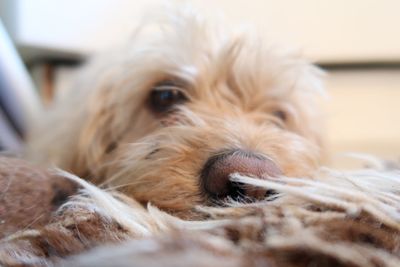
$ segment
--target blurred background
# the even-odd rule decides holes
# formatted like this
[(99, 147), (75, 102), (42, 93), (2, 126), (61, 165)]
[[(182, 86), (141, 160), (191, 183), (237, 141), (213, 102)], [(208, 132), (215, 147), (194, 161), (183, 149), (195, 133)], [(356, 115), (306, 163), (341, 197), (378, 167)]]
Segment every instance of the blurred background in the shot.
[[(400, 154), (400, 1), (396, 0), (282, 0), (278, 1), (268, 0), (194, 0), (193, 3), (205, 12), (211, 10), (223, 13), (233, 27), (239, 27), (243, 22), (255, 26), (276, 44), (289, 44), (300, 49), (305, 56), (327, 71), (326, 85), (330, 98), (324, 103), (328, 119), (326, 129), (329, 150), (334, 155), (346, 152), (358, 152), (372, 154), (385, 159), (399, 161)], [(78, 66), (91, 54), (119, 44), (128, 38), (144, 12), (164, 2), (159, 0), (0, 0), (0, 147), (18, 150), (26, 124), (36, 113), (42, 103), (49, 104), (53, 97), (67, 88)]]

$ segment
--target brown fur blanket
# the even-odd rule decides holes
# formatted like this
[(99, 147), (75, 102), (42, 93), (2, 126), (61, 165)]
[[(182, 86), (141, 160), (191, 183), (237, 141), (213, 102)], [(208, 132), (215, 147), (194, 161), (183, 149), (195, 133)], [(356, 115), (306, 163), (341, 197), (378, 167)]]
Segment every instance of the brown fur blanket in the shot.
[[(3, 238), (0, 242), (0, 266), (220, 266), (400, 266), (400, 171), (393, 169), (365, 169), (357, 171), (341, 172), (322, 168), (313, 179), (289, 178), (258, 180), (236, 175), (232, 179), (249, 185), (273, 189), (278, 193), (262, 202), (246, 204), (231, 202), (224, 207), (198, 207), (198, 211), (204, 215), (204, 220), (186, 221), (169, 215), (150, 205), (143, 207), (133, 200), (113, 191), (103, 190), (65, 172), (41, 170), (19, 160), (2, 158), (0, 162), (0, 230)], [(72, 196), (62, 206), (58, 207), (64, 198), (74, 192), (74, 184), (79, 186), (79, 193)]]

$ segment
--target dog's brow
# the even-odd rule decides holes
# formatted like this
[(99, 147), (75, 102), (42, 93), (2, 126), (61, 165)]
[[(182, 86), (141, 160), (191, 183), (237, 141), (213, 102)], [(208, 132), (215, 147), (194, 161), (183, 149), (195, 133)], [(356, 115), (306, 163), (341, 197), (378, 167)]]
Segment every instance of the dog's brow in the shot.
[(191, 65), (184, 65), (186, 66), (182, 66), (180, 69), (181, 72), (186, 74), (187, 75), (191, 76), (189, 77), (193, 77), (197, 76), (198, 72), (197, 68), (195, 66)]
[(195, 66), (191, 65), (185, 65), (180, 67), (174, 71), (168, 73), (169, 76), (171, 76), (171, 80), (175, 80), (178, 85), (179, 83), (182, 87), (182, 89), (189, 89), (193, 87), (194, 87), (198, 74), (198, 70)]

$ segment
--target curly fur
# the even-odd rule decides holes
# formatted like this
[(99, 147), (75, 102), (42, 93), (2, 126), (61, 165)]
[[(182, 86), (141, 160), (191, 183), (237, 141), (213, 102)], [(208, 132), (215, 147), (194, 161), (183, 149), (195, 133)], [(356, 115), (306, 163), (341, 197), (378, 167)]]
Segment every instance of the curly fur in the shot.
[[(30, 136), (31, 159), (51, 162), (64, 169), (98, 184), (118, 188), (142, 203), (150, 202), (159, 207), (187, 218), (193, 216), (193, 206), (207, 201), (199, 188), (199, 174), (207, 159), (223, 150), (232, 149), (250, 150), (272, 159), (287, 176), (308, 176), (318, 167), (322, 157), (321, 114), (316, 102), (316, 97), (322, 90), (319, 70), (296, 55), (274, 47), (248, 33), (235, 33), (216, 23), (209, 23), (189, 7), (168, 12), (163, 16), (143, 24), (126, 46), (94, 60), (67, 96), (58, 101)], [(177, 79), (183, 84), (182, 89), (189, 99), (188, 103), (177, 108), (175, 114), (159, 117), (148, 109), (148, 96), (151, 90), (159, 81)], [(273, 115), (277, 110), (285, 112), (287, 119), (284, 121)]]
[[(3, 238), (0, 242), (0, 265), (11, 266), (271, 266), (336, 266), (357, 267), (400, 266), (400, 174), (398, 170), (382, 168), (345, 172), (321, 168), (324, 151), (321, 129), (321, 114), (316, 100), (322, 91), (319, 70), (296, 55), (274, 47), (251, 34), (230, 32), (223, 25), (208, 22), (189, 8), (181, 8), (143, 23), (127, 45), (91, 61), (67, 95), (57, 101), (30, 133), (28, 155), (33, 160), (54, 164), (67, 172), (41, 169), (19, 161), (2, 158), (0, 162), (0, 185), (6, 185), (0, 196), (0, 229)], [(212, 202), (201, 188), (201, 172), (207, 160), (225, 150), (247, 150), (269, 159), (283, 172), (280, 177), (248, 177), (242, 174), (230, 173), (231, 182), (254, 188), (272, 190), (277, 193), (256, 202), (244, 204), (227, 197), (216, 203)], [(175, 87), (186, 95), (188, 101), (167, 113), (156, 113), (149, 105), (149, 94), (161, 81), (176, 81)], [(65, 194), (71, 197), (59, 208), (59, 189), (71, 188)], [(76, 195), (74, 184), (81, 189)]]
[(249, 185), (275, 189), (280, 193), (276, 198), (250, 204), (231, 202), (228, 207), (196, 207), (207, 218), (200, 221), (186, 221), (170, 215), (150, 205), (146, 208), (135, 201), (117, 192), (105, 191), (75, 176), (64, 172), (58, 173), (59, 180), (63, 176), (79, 184), (81, 188), (80, 192), (59, 209), (50, 223), (34, 230), (20, 231), (0, 241), (0, 264), (7, 266), (213, 266), (342, 266), (400, 266), (400, 213), (398, 209), (400, 202), (400, 170), (379, 170), (367, 169), (349, 172), (322, 169), (317, 172), (314, 180), (299, 178), (287, 178), (263, 180), (239, 176), (233, 178)]

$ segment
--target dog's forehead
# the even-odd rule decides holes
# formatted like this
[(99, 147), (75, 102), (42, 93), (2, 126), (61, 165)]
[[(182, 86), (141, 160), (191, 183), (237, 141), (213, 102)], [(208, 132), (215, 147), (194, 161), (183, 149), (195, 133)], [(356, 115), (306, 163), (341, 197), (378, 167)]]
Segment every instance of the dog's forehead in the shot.
[(138, 45), (132, 48), (133, 52), (136, 56), (138, 51), (146, 57), (150, 56), (147, 65), (152, 65), (168, 75), (177, 76), (189, 82), (208, 81), (215, 84), (217, 79), (219, 81), (236, 79), (241, 81), (243, 90), (253, 89), (257, 90), (261, 88), (268, 89), (270, 93), (283, 93), (282, 89), (302, 87), (298, 85), (306, 83), (312, 86), (305, 86), (312, 90), (323, 88), (318, 82), (318, 71), (305, 61), (298, 50), (275, 44), (265, 33), (260, 33), (257, 28), (244, 21), (239, 25), (231, 25), (222, 13), (211, 10), (204, 11), (189, 3), (177, 5), (166, 5), (162, 8), (149, 11), (144, 17), (133, 39), (138, 40)]
[[(144, 30), (136, 34), (123, 57), (124, 67), (124, 76), (134, 84), (131, 88), (141, 88), (146, 87), (151, 90), (151, 84), (156, 84), (163, 80), (179, 79), (187, 85), (184, 89), (191, 93), (203, 93), (207, 91), (217, 93), (236, 92), (239, 96), (247, 95), (253, 97), (260, 97), (264, 96), (287, 99), (289, 94), (295, 93), (311, 92), (311, 94), (321, 91), (320, 74), (319, 70), (307, 62), (295, 50), (294, 52), (280, 46), (275, 46), (255, 31), (251, 32), (236, 32), (232, 31), (222, 23), (209, 22), (196, 13), (179, 12), (171, 12), (168, 17), (151, 23), (156, 25), (157, 30), (152, 29), (148, 35)], [(133, 81), (131, 77), (137, 77)], [(126, 73), (125, 69), (129, 69)]]
[[(307, 88), (311, 89), (307, 80), (315, 79), (308, 71), (309, 66), (305, 65), (301, 66), (301, 63), (294, 63), (292, 59), (271, 54), (267, 49), (261, 48), (257, 51), (252, 50), (250, 46), (243, 44), (236, 51), (228, 46), (221, 46), (220, 49), (212, 54), (199, 51), (197, 55), (188, 56), (186, 60), (166, 62), (166, 66), (163, 70), (167, 78), (179, 79), (189, 86), (184, 89), (191, 93), (201, 93), (207, 91), (217, 94), (231, 92), (242, 98), (247, 96), (251, 97), (286, 98), (291, 94), (304, 89), (303, 84), (308, 83)], [(183, 50), (178, 52), (185, 53)]]
[(300, 62), (294, 62), (297, 60), (288, 56), (283, 56), (270, 51), (270, 48), (261, 44), (252, 44), (246, 41), (233, 37), (230, 39), (225, 39), (219, 46), (207, 47), (207, 39), (201, 46), (197, 47), (174, 46), (166, 39), (161, 43), (156, 42), (146, 47), (145, 52), (142, 52), (140, 57), (137, 56), (133, 57), (132, 62), (137, 68), (145, 68), (152, 72), (161, 74), (153, 76), (160, 76), (175, 77), (194, 85), (198, 85), (199, 83), (212, 85), (225, 83), (240, 82), (243, 89), (255, 89), (273, 87), (293, 87), (293, 81), (298, 80), (303, 71), (299, 67)]
[(179, 78), (195, 86), (191, 88), (199, 88), (199, 85), (215, 90), (215, 85), (225, 84), (229, 87), (235, 84), (235, 90), (258, 91), (262, 90), (269, 94), (285, 94), (305, 83), (313, 85), (318, 78), (318, 71), (295, 53), (289, 53), (280, 48), (275, 48), (262, 39), (249, 38), (245, 35), (237, 35), (225, 33), (224, 38), (215, 39), (211, 33), (208, 35), (203, 33), (202, 43), (191, 45), (191, 42), (169, 40), (178, 36), (163, 35), (159, 41), (153, 43), (147, 47), (151, 52), (147, 53), (150, 57), (149, 64), (153, 64), (155, 72), (163, 72), (166, 76)]

